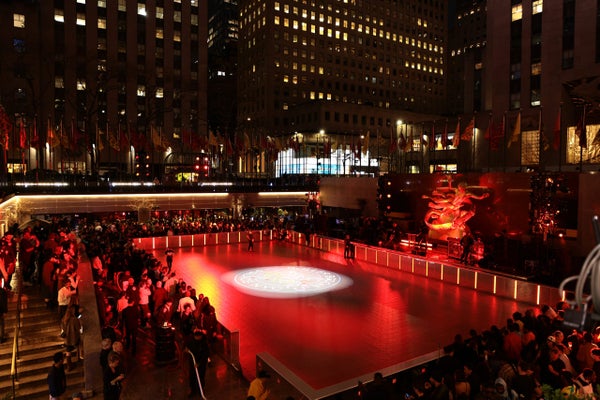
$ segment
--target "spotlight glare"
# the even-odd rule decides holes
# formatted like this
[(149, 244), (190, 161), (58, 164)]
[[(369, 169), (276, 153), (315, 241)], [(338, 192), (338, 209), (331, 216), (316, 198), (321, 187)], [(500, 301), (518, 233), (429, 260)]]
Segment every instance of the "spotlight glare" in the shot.
[(353, 283), (349, 277), (333, 272), (313, 267), (291, 266), (273, 266), (269, 267), (252, 268), (235, 271), (225, 274), (223, 279), (242, 292), (259, 297), (278, 298), (284, 298), (305, 297), (345, 288)]

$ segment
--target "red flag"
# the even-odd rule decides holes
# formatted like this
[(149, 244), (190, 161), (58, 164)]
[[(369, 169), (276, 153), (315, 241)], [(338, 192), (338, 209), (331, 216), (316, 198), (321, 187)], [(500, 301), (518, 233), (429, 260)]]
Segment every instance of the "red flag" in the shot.
[(499, 123), (493, 124), (491, 129), (490, 146), (492, 150), (498, 150), (500, 147), (500, 141), (504, 138), (505, 126), (505, 116)]
[(435, 150), (436, 145), (435, 132), (435, 122), (434, 120), (432, 127), (431, 136), (430, 134), (429, 143), (429, 149), (431, 150)]
[(80, 142), (83, 138), (84, 136), (82, 132), (78, 127), (77, 124), (73, 118), (72, 125), (72, 132), (70, 146), (71, 144), (71, 150), (78, 150), (80, 146)]
[(457, 122), (457, 125), (454, 134), (452, 142), (452, 145), (456, 148), (459, 146), (461, 138), (460, 137), (460, 117)]
[(397, 149), (398, 144), (397, 143), (397, 138), (393, 128), (391, 128), (390, 133), (390, 141), (388, 151), (389, 155), (394, 154), (394, 153)]
[(47, 135), (46, 140), (50, 147), (54, 148), (60, 145), (60, 139), (57, 135), (53, 128), (50, 118), (48, 118), (47, 129)]
[(19, 146), (22, 150), (27, 148), (27, 136), (25, 128), (22, 119), (21, 119), (19, 123), (20, 124), (19, 129)]
[(30, 141), (31, 142), (30, 145), (35, 148), (37, 148), (39, 145), (39, 135), (37, 129), (37, 118), (34, 118), (33, 125), (33, 134)]
[(507, 148), (511, 147), (512, 143), (518, 143), (521, 136), (521, 112), (519, 112), (514, 126), (512, 134), (507, 144)]
[(470, 141), (472, 138), (474, 134), (474, 123), (475, 125), (474, 119), (474, 115), (466, 127), (461, 136), (460, 139), (464, 141)]
[(397, 143), (398, 144), (398, 148), (402, 151), (407, 151), (407, 145), (408, 143), (403, 133), (404, 132), (400, 132), (400, 137)]
[(323, 145), (324, 151), (324, 157), (330, 157), (331, 155), (331, 139), (329, 136), (324, 142), (324, 147)]
[(0, 105), (0, 144), (5, 148), (3, 149), (8, 150), (9, 146), (9, 139), (10, 133), (13, 128), (10, 120), (7, 113), (2, 105)]
[(229, 137), (228, 135), (225, 141), (225, 151), (226, 155), (230, 156), (234, 154), (234, 151), (233, 146)]

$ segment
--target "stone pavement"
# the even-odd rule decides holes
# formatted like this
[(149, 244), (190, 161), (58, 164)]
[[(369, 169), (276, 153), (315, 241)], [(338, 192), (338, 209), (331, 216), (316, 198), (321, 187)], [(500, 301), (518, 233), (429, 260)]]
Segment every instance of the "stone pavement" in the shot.
[[(180, 357), (172, 363), (163, 365), (156, 362), (154, 340), (150, 330), (146, 330), (138, 335), (138, 345), (136, 357), (129, 355), (127, 362), (128, 371), (123, 390), (120, 400), (159, 399), (176, 399), (201, 398), (199, 397), (189, 397), (189, 381), (187, 375), (188, 368), (187, 361), (184, 357)], [(248, 383), (242, 374), (229, 365), (218, 355), (213, 355), (211, 365), (207, 368), (205, 396), (208, 400), (245, 400), (248, 388)]]

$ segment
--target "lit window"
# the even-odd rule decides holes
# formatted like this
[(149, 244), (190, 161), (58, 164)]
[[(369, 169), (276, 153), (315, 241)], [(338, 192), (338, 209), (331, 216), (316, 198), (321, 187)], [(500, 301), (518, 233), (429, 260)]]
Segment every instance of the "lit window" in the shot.
[(64, 23), (64, 11), (60, 9), (55, 9), (54, 15), (54, 19), (55, 21), (60, 23)]
[(156, 10), (156, 18), (159, 19), (163, 19), (164, 17), (164, 11), (163, 7), (158, 7), (157, 5)]
[(181, 11), (174, 11), (173, 21), (174, 20), (176, 22), (181, 22)]
[(532, 14), (537, 14), (542, 12), (543, 10), (543, 0), (534, 0), (532, 3)]
[(122, 11), (125, 12), (126, 10), (126, 0), (118, 0), (118, 11)]
[(98, 29), (106, 29), (106, 19), (104, 18), (98, 18)]
[(26, 15), (14, 13), (16, 14), (13, 14), (13, 26), (16, 28), (25, 28), (25, 16)]
[(275, 2), (274, 5), (274, 9), (277, 11), (281, 10), (280, 9), (280, 4), (279, 2)]
[(279, 16), (275, 15), (277, 16), (274, 16), (274, 23), (275, 25), (279, 25), (280, 24), (280, 20)]
[(98, 8), (106, 8), (106, 0), (98, 0), (97, 3)]
[(142, 4), (138, 3), (138, 12), (137, 10), (138, 15), (145, 16), (147, 15), (146, 12), (145, 4)]
[(174, 31), (173, 41), (176, 42), (181, 42), (181, 32), (177, 31)]
[(77, 82), (77, 90), (82, 91), (86, 89), (86, 84), (85, 79), (78, 79)]
[(78, 13), (77, 15), (76, 24), (79, 26), (84, 26), (86, 25), (85, 14), (81, 13)]
[(542, 70), (542, 66), (541, 63), (535, 63), (531, 65), (531, 75), (541, 75)]
[(191, 16), (191, 25), (194, 26), (198, 26), (198, 15), (194, 14), (192, 15)]
[(522, 20), (522, 4), (517, 4), (512, 7), (512, 21)]
[(138, 85), (137, 90), (137, 96), (141, 97), (145, 97), (146, 93), (145, 90), (145, 86), (143, 85)]
[(63, 77), (57, 76), (55, 76), (55, 88), (60, 88), (60, 89), (64, 88), (64, 81)]

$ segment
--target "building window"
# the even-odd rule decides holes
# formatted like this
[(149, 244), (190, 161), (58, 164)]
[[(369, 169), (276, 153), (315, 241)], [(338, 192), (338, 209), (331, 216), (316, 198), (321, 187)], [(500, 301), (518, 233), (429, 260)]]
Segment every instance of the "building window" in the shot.
[(537, 165), (539, 164), (540, 146), (540, 134), (538, 130), (534, 130), (530, 131), (522, 131), (521, 136), (522, 143), (521, 146), (521, 164), (526, 166)]
[(104, 18), (98, 18), (98, 29), (106, 29), (106, 19)]
[(163, 7), (158, 7), (157, 5), (156, 10), (156, 19), (163, 19), (164, 17), (164, 11)]
[(514, 21), (521, 20), (522, 18), (522, 4), (517, 4), (512, 6), (512, 19), (510, 20)]
[(54, 19), (55, 21), (60, 23), (64, 23), (64, 10), (60, 9), (55, 9), (54, 12)]
[(533, 0), (532, 5), (532, 14), (534, 14), (534, 15), (542, 12), (543, 10), (543, 0)]
[(79, 26), (85, 26), (86, 24), (85, 14), (81, 13), (78, 13), (77, 16), (76, 20), (76, 24)]
[(576, 132), (576, 126), (567, 127), (566, 146), (566, 161), (568, 164), (589, 163), (600, 163), (600, 141), (598, 137), (600, 128), (600, 125), (586, 125), (586, 137), (585, 137), (587, 146), (583, 148), (580, 147), (580, 139)]
[(14, 13), (13, 16), (13, 26), (16, 28), (25, 28), (25, 15), (21, 14)]
[(98, 0), (97, 3), (98, 8), (106, 8), (106, 0)]

